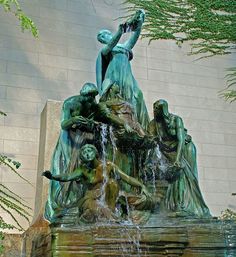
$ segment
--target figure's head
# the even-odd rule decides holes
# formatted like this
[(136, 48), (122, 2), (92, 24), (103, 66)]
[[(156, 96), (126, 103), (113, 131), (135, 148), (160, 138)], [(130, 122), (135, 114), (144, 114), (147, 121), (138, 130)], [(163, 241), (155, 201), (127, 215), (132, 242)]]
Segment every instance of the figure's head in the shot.
[(91, 144), (85, 144), (80, 150), (80, 159), (84, 162), (90, 162), (94, 160), (95, 160), (98, 154), (98, 152), (95, 146)]
[(85, 96), (89, 96), (95, 98), (96, 96), (97, 94), (98, 96), (98, 90), (96, 86), (92, 83), (85, 83), (80, 91), (80, 95)]
[(97, 36), (97, 40), (101, 43), (103, 44), (107, 44), (112, 38), (112, 33), (108, 30), (103, 30), (99, 31), (99, 32)]
[(168, 105), (167, 101), (166, 101), (162, 99), (159, 99), (161, 100), (157, 100), (153, 105), (153, 109), (154, 115), (155, 118), (162, 117), (162, 116), (165, 117), (165, 116), (167, 117), (169, 113), (168, 110)]

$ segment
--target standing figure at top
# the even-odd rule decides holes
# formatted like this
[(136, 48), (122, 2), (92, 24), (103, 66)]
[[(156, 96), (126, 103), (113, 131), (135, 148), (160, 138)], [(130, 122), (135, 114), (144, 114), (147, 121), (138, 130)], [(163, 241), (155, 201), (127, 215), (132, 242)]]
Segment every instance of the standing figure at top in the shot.
[[(98, 33), (97, 38), (104, 46), (101, 50), (98, 56), (96, 66), (96, 74), (98, 90), (100, 95), (103, 95), (109, 85), (115, 83), (119, 85), (120, 89), (121, 96), (133, 106), (137, 116), (138, 121), (142, 125), (143, 129), (147, 128), (149, 120), (147, 109), (144, 101), (142, 92), (139, 87), (132, 73), (130, 62), (133, 57), (132, 49), (135, 45), (140, 35), (143, 22), (144, 22), (145, 14), (143, 10), (138, 10), (133, 17), (124, 24), (120, 24), (117, 31), (114, 35), (108, 30), (102, 30)], [(118, 44), (119, 41), (124, 33), (129, 31), (133, 31), (130, 37), (124, 44)]]

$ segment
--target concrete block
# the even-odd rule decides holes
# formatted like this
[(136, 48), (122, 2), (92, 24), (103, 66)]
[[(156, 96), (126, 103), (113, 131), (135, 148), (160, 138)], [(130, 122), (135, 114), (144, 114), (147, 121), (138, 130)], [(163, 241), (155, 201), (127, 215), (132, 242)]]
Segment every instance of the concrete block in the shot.
[(235, 171), (235, 167), (227, 170), (228, 172), (228, 179), (231, 181), (236, 181)]
[(70, 58), (68, 58), (68, 63), (67, 65), (68, 69), (75, 70), (77, 70), (89, 72), (94, 72), (95, 70), (95, 63), (87, 60), (82, 60)]
[(230, 185), (229, 181), (213, 180), (205, 180), (201, 182), (201, 187), (204, 192), (208, 193), (226, 193), (230, 194)]
[(32, 52), (37, 52), (39, 41), (38, 43), (37, 39), (31, 38), (32, 39), (21, 38), (17, 38), (17, 40), (14, 40), (14, 37), (4, 35), (4, 36), (0, 38), (0, 47), (4, 52), (4, 48), (11, 49), (13, 49), (19, 51), (19, 46), (21, 51)]
[(1, 60), (0, 61), (0, 73), (2, 73), (6, 72), (7, 68), (7, 61)]
[(148, 67), (147, 60), (147, 59), (142, 57), (136, 56), (135, 57), (135, 61), (130, 62), (132, 63), (132, 67), (138, 67), (146, 69)]
[(30, 77), (28, 76), (18, 75), (5, 73), (1, 73), (1, 84), (4, 85), (14, 87), (34, 88), (38, 87), (36, 82), (38, 80), (34, 77)]
[(21, 164), (21, 165), (20, 169), (29, 170), (35, 171), (37, 168), (37, 163), (38, 159), (37, 156), (33, 155), (29, 155), (17, 154), (15, 156), (14, 154), (14, 159), (20, 162)]
[[(46, 92), (53, 91), (56, 96), (58, 92), (68, 90), (71, 88), (73, 88), (73, 83), (69, 81), (57, 80), (51, 80), (46, 78), (42, 78), (38, 77), (36, 80), (35, 87), (36, 88), (38, 89)], [(47, 89), (47, 91), (44, 90)]]
[(229, 180), (228, 173), (228, 169), (224, 168), (211, 168), (207, 167), (209, 168), (205, 168), (205, 179), (208, 180), (216, 180), (227, 181)]
[(132, 67), (134, 77), (137, 79), (138, 82), (138, 79), (147, 79), (147, 68), (144, 68), (133, 66)]
[(135, 46), (132, 50), (134, 55), (134, 59), (135, 61), (136, 57), (142, 57), (143, 59), (147, 57), (147, 48), (142, 46)]
[(0, 97), (1, 99), (5, 99), (6, 97), (6, 86), (2, 85), (0, 85)]
[(34, 219), (35, 221), (38, 217), (42, 217), (44, 210), (45, 203), (47, 198), (48, 190), (48, 180), (40, 175), (42, 171), (51, 169), (50, 168), (52, 155), (58, 139), (60, 131), (60, 119), (61, 107), (62, 103), (55, 101), (48, 101), (41, 115), (41, 128), (40, 135), (39, 156), (38, 163), (37, 184)]
[(197, 63), (190, 63), (186, 64), (182, 62), (171, 62), (171, 67), (173, 72), (188, 74), (198, 75), (201, 76), (214, 77), (214, 78), (218, 76), (218, 70), (215, 68), (198, 65)]
[(10, 113), (5, 120), (5, 126), (16, 127), (33, 128), (39, 128), (39, 117), (35, 115), (31, 115), (21, 114)]
[[(94, 36), (96, 36), (98, 32), (98, 28), (89, 26), (86, 26), (86, 24), (81, 25), (79, 24), (67, 23), (67, 27), (66, 29), (67, 33), (73, 37), (76, 35), (78, 36), (91, 38), (92, 41), (94, 38)], [(82, 12), (84, 13), (84, 9)]]
[[(235, 195), (236, 191), (236, 181), (229, 181), (230, 186), (229, 190), (231, 194), (234, 193)], [(236, 204), (236, 197), (235, 199), (235, 206)]]
[(226, 210), (228, 207), (228, 205), (227, 204), (215, 205), (216, 204), (212, 205), (211, 203), (210, 208), (210, 210), (213, 215), (213, 216), (218, 217), (222, 215), (222, 211)]
[(0, 126), (0, 138), (2, 139), (11, 140), (15, 140), (37, 142), (38, 140), (39, 131), (38, 129), (26, 128), (20, 128), (5, 126)]
[(46, 54), (62, 56), (66, 57), (68, 52), (67, 50), (68, 48), (66, 44), (62, 44), (59, 40), (59, 42), (54, 42), (52, 43), (40, 40), (40, 42), (38, 44), (38, 49), (39, 53)]
[(236, 135), (230, 134), (225, 134), (224, 137), (226, 146), (227, 145), (234, 145), (235, 147), (236, 143)]
[(68, 44), (67, 43), (68, 38), (67, 34), (63, 31), (56, 31), (44, 29), (41, 32), (40, 37), (42, 41), (46, 41), (46, 42), (58, 44), (57, 43), (64, 45)]
[(102, 48), (102, 45), (100, 43), (96, 42), (96, 39), (97, 33), (93, 35), (93, 40), (91, 37), (87, 37), (83, 36), (84, 37), (74, 35), (73, 37), (69, 38), (68, 39), (68, 47), (72, 47), (76, 48), (76, 47), (80, 48), (84, 48), (93, 49), (93, 50)]
[(68, 80), (71, 81), (79, 81), (90, 82), (94, 83), (96, 80), (96, 76), (95, 72), (90, 72), (75, 70), (68, 70)]
[(203, 107), (202, 109), (198, 108), (190, 108), (175, 106), (175, 111), (178, 113), (182, 113), (180, 114), (184, 116), (183, 117), (194, 119), (205, 120), (220, 122), (218, 121), (225, 122), (234, 123), (235, 120), (236, 122), (236, 113), (220, 111), (216, 110), (210, 110)]
[(218, 144), (202, 144), (202, 153), (206, 155), (220, 156), (235, 157), (236, 157), (236, 146), (216, 145)]
[(153, 70), (166, 71), (171, 71), (172, 67), (171, 66), (171, 62), (169, 61), (162, 61), (155, 58), (148, 58), (148, 68)]
[[(222, 133), (215, 133), (205, 132), (191, 131), (191, 137), (192, 135), (193, 142), (202, 143), (213, 144), (225, 144), (224, 136), (226, 136)], [(187, 127), (186, 127), (187, 129), (189, 128)]]
[[(29, 184), (25, 182), (19, 183), (9, 182), (5, 182), (4, 185), (10, 189), (10, 190), (15, 192), (16, 193), (22, 198), (24, 199), (25, 197), (29, 198), (29, 196), (34, 196), (35, 194), (35, 187), (33, 187)], [(17, 187), (17, 191), (16, 189)]]
[(37, 104), (35, 103), (28, 102), (24, 102), (16, 100), (12, 100), (8, 99), (6, 100), (2, 99), (0, 103), (0, 109), (5, 111), (7, 113), (18, 113), (27, 114), (31, 114), (33, 115), (37, 113)]
[(40, 71), (37, 66), (31, 64), (27, 64), (18, 62), (10, 62), (10, 60), (7, 64), (7, 73), (12, 74), (16, 74), (28, 76), (42, 76)]
[(3, 153), (4, 149), (4, 142), (1, 138), (0, 140), (0, 153)]
[(68, 78), (68, 74), (67, 69), (63, 69), (55, 67), (43, 66), (39, 65), (41, 66), (38, 66), (40, 77), (49, 78), (47, 79), (56, 80), (61, 80), (66, 81)]
[(30, 155), (37, 156), (38, 152), (38, 143), (34, 142), (23, 141), (9, 140), (4, 140), (4, 153), (12, 155), (18, 154), (16, 155)]
[(45, 0), (34, 0), (30, 2), (33, 2), (31, 3), (38, 6), (42, 6), (43, 7), (56, 9), (61, 10), (59, 9), (65, 10), (67, 7), (67, 0), (49, 0), (51, 1)]
[(94, 69), (95, 68), (95, 64), (96, 58), (98, 54), (98, 51), (96, 49), (82, 48), (69, 47), (68, 50), (68, 57), (70, 58), (79, 59), (83, 59), (92, 61), (94, 65)]
[(229, 202), (228, 200), (229, 198), (229, 193), (214, 193), (216, 192), (212, 193), (208, 192), (209, 193), (204, 193), (205, 199), (207, 203), (211, 206), (212, 205), (222, 205), (227, 206)]
[(226, 157), (227, 162), (227, 166), (226, 167), (230, 169), (235, 169), (236, 165), (236, 158), (234, 157)]
[(60, 56), (48, 55), (43, 54), (39, 54), (39, 64), (41, 65), (48, 66), (57, 67), (61, 68), (66, 69), (68, 65), (68, 58)]
[[(14, 173), (10, 171), (8, 167), (3, 167), (2, 169), (1, 167), (2, 177), (2, 183), (18, 183), (20, 184), (25, 181), (24, 180), (16, 174), (12, 174)], [(18, 171), (21, 176), (22, 176), (30, 182), (30, 183), (35, 185), (36, 183), (36, 171), (26, 170), (20, 168)]]
[(228, 162), (226, 157), (216, 156), (210, 156), (202, 155), (198, 154), (198, 163), (202, 165), (203, 167), (208, 168), (219, 168), (217, 169), (224, 168), (228, 168)]
[(24, 51), (17, 50), (5, 48), (0, 48), (0, 59), (9, 61), (25, 63), (38, 64), (38, 53), (36, 53)]

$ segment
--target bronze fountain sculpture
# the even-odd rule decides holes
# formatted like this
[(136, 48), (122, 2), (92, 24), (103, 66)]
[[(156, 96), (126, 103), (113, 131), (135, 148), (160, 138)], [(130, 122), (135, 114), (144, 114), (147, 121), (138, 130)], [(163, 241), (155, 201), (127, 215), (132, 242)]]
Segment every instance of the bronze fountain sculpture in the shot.
[[(50, 180), (49, 194), (44, 216), (50, 222), (53, 236), (51, 256), (182, 256), (211, 257), (215, 256), (207, 250), (201, 255), (190, 254), (191, 250), (185, 250), (190, 241), (188, 234), (192, 235), (196, 225), (191, 225), (199, 222), (212, 224), (213, 220), (201, 193), (198, 181), (198, 175), (196, 157), (196, 148), (191, 137), (187, 132), (182, 119), (178, 116), (169, 112), (167, 101), (160, 99), (153, 104), (153, 112), (154, 118), (150, 121), (142, 92), (133, 76), (130, 62), (133, 58), (132, 49), (135, 45), (139, 37), (145, 17), (144, 11), (138, 10), (133, 17), (124, 24), (120, 24), (117, 31), (114, 35), (108, 30), (101, 30), (96, 38), (104, 45), (98, 56), (96, 66), (97, 85), (90, 83), (85, 83), (81, 90), (79, 95), (73, 96), (64, 101), (61, 116), (61, 132), (52, 159), (51, 169), (41, 174)], [(100, 245), (94, 238), (99, 235), (102, 243), (105, 237), (111, 237), (114, 249), (107, 246), (105, 242)], [(130, 32), (130, 38), (123, 44), (118, 43), (125, 32)], [(114, 233), (121, 234), (124, 238), (117, 241), (124, 249), (120, 249), (115, 240)], [(210, 224), (202, 233), (205, 239), (211, 227)], [(129, 245), (136, 245), (126, 255), (127, 245), (127, 239)], [(74, 237), (79, 246), (72, 243), (69, 239)], [(94, 250), (88, 250), (86, 245), (92, 245)], [(67, 250), (65, 242), (70, 242)], [(99, 102), (95, 99), (100, 94)], [(220, 256), (234, 256), (218, 254)], [(131, 236), (134, 240), (128, 240)]]

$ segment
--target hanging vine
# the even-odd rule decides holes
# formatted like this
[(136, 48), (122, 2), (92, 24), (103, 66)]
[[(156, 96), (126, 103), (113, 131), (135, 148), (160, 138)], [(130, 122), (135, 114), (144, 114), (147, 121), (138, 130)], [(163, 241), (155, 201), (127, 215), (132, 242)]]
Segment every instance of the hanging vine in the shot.
[[(144, 27), (143, 37), (149, 38), (150, 40), (167, 39), (175, 40), (180, 45), (186, 41), (190, 41), (191, 48), (190, 55), (199, 55), (199, 58), (204, 58), (219, 55), (224, 55), (234, 53), (236, 49), (236, 0), (127, 0), (125, 1), (127, 12), (132, 12), (137, 9), (144, 9), (146, 13), (146, 20)], [(234, 87), (236, 86), (236, 67), (232, 67), (226, 76), (227, 82), (227, 88), (220, 93), (220, 95), (231, 102), (236, 100), (236, 91)]]

